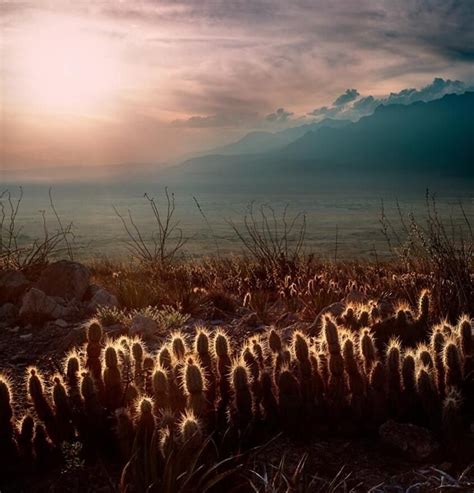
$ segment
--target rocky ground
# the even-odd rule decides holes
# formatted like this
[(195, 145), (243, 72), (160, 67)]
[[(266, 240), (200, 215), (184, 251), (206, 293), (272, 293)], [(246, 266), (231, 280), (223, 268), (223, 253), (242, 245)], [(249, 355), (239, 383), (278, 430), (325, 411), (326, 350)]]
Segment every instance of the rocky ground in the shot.
[[(116, 307), (118, 302), (115, 296), (99, 286), (92, 284), (88, 268), (75, 262), (61, 261), (50, 265), (31, 276), (14, 270), (0, 272), (0, 373), (8, 375), (14, 387), (23, 383), (26, 369), (29, 365), (37, 365), (48, 376), (61, 370), (64, 357), (68, 350), (85, 342), (84, 322), (94, 315), (98, 306)], [(262, 453), (263, 463), (276, 465), (284, 455), (290, 473), (303, 455), (307, 454), (307, 467), (311, 474), (327, 480), (337, 476), (356, 491), (404, 491), (410, 485), (418, 482), (426, 485), (410, 491), (433, 491), (438, 479), (445, 473), (455, 476), (462, 472), (461, 465), (447, 459), (433, 438), (415, 428), (401, 428), (392, 422), (375, 438), (365, 439), (325, 437), (309, 446), (291, 443), (281, 436)], [(114, 467), (93, 465), (81, 471), (81, 479), (75, 478), (73, 473), (55, 471), (49, 478), (39, 478), (34, 489), (25, 484), (9, 485), (12, 491), (114, 491), (118, 472)], [(254, 314), (246, 310), (237, 310), (233, 315), (211, 320), (189, 319), (181, 329), (191, 332), (195, 325), (222, 326), (238, 340), (267, 329)], [(155, 349), (169, 335), (142, 316), (132, 320), (130, 327), (114, 324), (104, 328), (112, 338), (131, 329), (143, 336), (149, 349)], [(288, 314), (279, 323), (284, 338), (286, 330), (291, 330), (296, 321), (292, 314)], [(16, 400), (15, 406), (19, 413), (31, 405), (20, 398)], [(335, 311), (341, 309), (336, 304), (327, 309)], [(303, 328), (299, 322), (298, 327), (311, 330), (312, 323)]]

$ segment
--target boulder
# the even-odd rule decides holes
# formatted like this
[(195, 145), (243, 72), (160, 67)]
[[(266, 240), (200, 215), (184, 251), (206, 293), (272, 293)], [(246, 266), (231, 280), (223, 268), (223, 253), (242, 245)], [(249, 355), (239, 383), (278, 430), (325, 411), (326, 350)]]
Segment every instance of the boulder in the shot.
[(14, 270), (7, 270), (0, 273), (0, 303), (6, 303), (8, 302), (15, 303), (19, 300), (30, 284), (28, 280), (22, 272)]
[(142, 314), (138, 314), (133, 317), (129, 331), (129, 335), (140, 335), (145, 338), (152, 336), (158, 331), (158, 325), (155, 320)]
[(0, 307), (0, 322), (10, 322), (15, 320), (18, 314), (18, 310), (16, 306), (12, 303), (3, 303)]
[(24, 295), (19, 314), (21, 319), (32, 323), (45, 321), (46, 320), (53, 320), (66, 317), (70, 314), (70, 309), (61, 305), (51, 297), (46, 295), (43, 291), (35, 288), (32, 288)]
[(49, 296), (58, 296), (69, 300), (73, 299), (81, 301), (88, 288), (90, 280), (90, 273), (86, 266), (79, 263), (66, 260), (62, 260), (49, 265), (43, 270), (37, 283), (37, 288)]
[(117, 297), (109, 292), (105, 289), (100, 287), (95, 290), (93, 295), (88, 305), (88, 309), (91, 311), (95, 311), (99, 306), (114, 307), (118, 307), (119, 303)]
[(391, 419), (379, 427), (379, 435), (383, 443), (391, 448), (396, 450), (409, 459), (415, 461), (422, 461), (430, 457), (440, 448), (432, 433), (428, 429), (411, 424), (405, 423), (397, 423)]

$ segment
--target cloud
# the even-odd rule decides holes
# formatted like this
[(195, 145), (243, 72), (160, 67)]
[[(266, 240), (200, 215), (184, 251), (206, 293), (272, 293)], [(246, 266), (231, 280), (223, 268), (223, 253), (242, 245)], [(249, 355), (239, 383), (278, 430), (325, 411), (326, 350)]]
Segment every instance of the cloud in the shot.
[(279, 123), (286, 122), (294, 113), (288, 111), (283, 108), (279, 108), (273, 113), (269, 114), (265, 117), (266, 121), (271, 122)]
[[(332, 0), (234, 0), (127, 0), (115, 1), (21, 0), (0, 1), (0, 51), (7, 54), (6, 63), (0, 64), (0, 78), (6, 91), (0, 92), (0, 106), (4, 107), (5, 95), (18, 93), (19, 82), (26, 79), (9, 61), (15, 59), (15, 44), (21, 47), (32, 42), (46, 15), (75, 19), (83, 30), (105, 39), (120, 62), (117, 78), (121, 94), (111, 105), (102, 105), (92, 117), (102, 121), (123, 121), (117, 141), (130, 142), (134, 122), (150, 116), (168, 129), (166, 142), (173, 141), (184, 152), (193, 151), (192, 146), (208, 147), (207, 138), (217, 142), (257, 128), (275, 129), (296, 124), (299, 115), (307, 114), (315, 119), (327, 117), (356, 119), (372, 112), (380, 104), (407, 103), (441, 97), (444, 93), (461, 91), (474, 83), (474, 11), (471, 0)], [(21, 99), (7, 101), (9, 110), (24, 128), (30, 123), (40, 127), (47, 118), (42, 109), (27, 107)], [(159, 160), (169, 157), (151, 132), (140, 136), (140, 142), (130, 144), (129, 153), (139, 155), (144, 147)], [(102, 146), (110, 162), (121, 158), (117, 145)], [(80, 111), (69, 116), (74, 124), (87, 126), (89, 116)], [(35, 162), (36, 156), (25, 144), (19, 152), (25, 161)], [(74, 138), (63, 127), (57, 133), (74, 149)], [(37, 137), (37, 143), (53, 149), (54, 140)], [(11, 152), (3, 140), (0, 144), (0, 158)], [(442, 78), (420, 88), (424, 81), (431, 80), (441, 74)], [(83, 144), (83, 160), (90, 154), (87, 144)], [(12, 126), (4, 117), (3, 127)]]
[[(337, 98), (331, 107), (324, 106), (315, 109), (307, 114), (316, 117), (335, 117), (356, 120), (362, 116), (372, 114), (379, 105), (404, 104), (409, 104), (419, 101), (429, 101), (440, 98), (447, 94), (460, 94), (468, 90), (474, 90), (474, 86), (470, 86), (459, 80), (443, 79), (436, 76), (433, 81), (420, 89), (412, 88), (406, 88), (396, 92), (392, 92), (386, 96), (377, 98), (372, 95), (363, 96), (354, 101), (359, 95), (356, 90), (348, 90), (342, 95)], [(350, 95), (354, 97), (350, 101)], [(341, 100), (344, 101), (341, 105)]]
[(341, 95), (333, 102), (333, 106), (342, 106), (347, 104), (355, 100), (360, 95), (358, 91), (355, 89), (347, 89), (344, 94)]
[(186, 119), (177, 119), (172, 122), (172, 126), (178, 127), (201, 128), (216, 128), (239, 127), (249, 125), (258, 120), (258, 113), (254, 112), (244, 112), (242, 113), (236, 113), (232, 114), (228, 113), (221, 113), (204, 116), (192, 116)]

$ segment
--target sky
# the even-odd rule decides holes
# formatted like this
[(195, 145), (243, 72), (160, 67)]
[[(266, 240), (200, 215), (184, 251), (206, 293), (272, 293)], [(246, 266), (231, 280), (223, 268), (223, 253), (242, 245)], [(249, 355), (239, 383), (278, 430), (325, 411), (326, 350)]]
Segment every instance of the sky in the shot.
[(275, 130), (325, 117), (345, 117), (355, 119), (372, 111), (381, 102), (403, 102), (438, 97), (447, 92), (461, 92), (474, 85), (474, 3), (470, 0), (273, 0), (189, 0), (185, 1), (129, 0), (34, 0), (0, 0), (0, 169), (60, 166), (92, 166), (125, 163), (170, 163), (184, 155), (233, 141), (251, 130)]

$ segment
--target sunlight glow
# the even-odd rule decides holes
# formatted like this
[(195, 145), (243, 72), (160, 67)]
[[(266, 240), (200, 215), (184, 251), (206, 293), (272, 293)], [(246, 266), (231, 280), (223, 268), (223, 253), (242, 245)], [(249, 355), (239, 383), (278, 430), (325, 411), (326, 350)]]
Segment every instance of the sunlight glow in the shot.
[(103, 35), (99, 35), (76, 20), (57, 16), (55, 17), (38, 19), (25, 27), (27, 33), (19, 47), (16, 59), (17, 72), (20, 77), (20, 84), (17, 90), (19, 98), (30, 107), (39, 109), (43, 112), (68, 113), (77, 113), (96, 112), (118, 95), (120, 88), (120, 68), (118, 51), (112, 42)]

